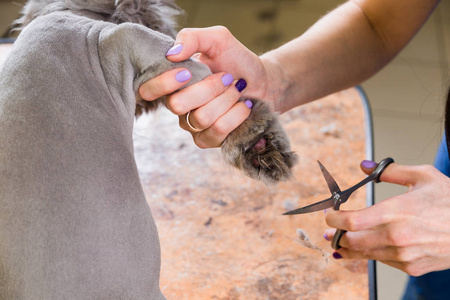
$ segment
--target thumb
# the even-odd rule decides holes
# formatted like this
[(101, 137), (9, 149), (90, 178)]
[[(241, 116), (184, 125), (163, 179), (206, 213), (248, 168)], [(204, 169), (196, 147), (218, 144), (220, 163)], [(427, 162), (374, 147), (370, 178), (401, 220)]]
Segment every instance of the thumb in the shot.
[[(410, 166), (402, 165), (395, 163), (390, 163), (386, 168), (380, 176), (380, 180), (384, 182), (402, 185), (405, 186), (410, 186), (416, 184), (423, 176), (423, 170), (418, 166)], [(363, 172), (369, 175), (374, 171), (377, 166), (375, 162), (365, 160), (361, 162), (360, 167)]]
[(232, 36), (228, 29), (222, 26), (212, 26), (214, 27), (202, 28), (185, 28), (180, 31), (177, 36), (173, 47), (169, 49), (166, 55), (169, 60), (175, 62), (183, 61), (188, 59), (196, 53), (201, 53), (208, 57), (213, 57), (219, 55), (224, 49), (224, 44), (226, 47), (226, 41), (228, 41), (230, 36)]

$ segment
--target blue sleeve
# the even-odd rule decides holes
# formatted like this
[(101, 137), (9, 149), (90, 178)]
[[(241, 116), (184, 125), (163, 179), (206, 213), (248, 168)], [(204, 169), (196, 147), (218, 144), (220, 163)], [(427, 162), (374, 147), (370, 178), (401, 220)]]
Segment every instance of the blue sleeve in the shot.
[(450, 177), (450, 164), (449, 155), (446, 143), (445, 135), (444, 135), (438, 148), (437, 151), (435, 158), (434, 165), (437, 169), (447, 176)]

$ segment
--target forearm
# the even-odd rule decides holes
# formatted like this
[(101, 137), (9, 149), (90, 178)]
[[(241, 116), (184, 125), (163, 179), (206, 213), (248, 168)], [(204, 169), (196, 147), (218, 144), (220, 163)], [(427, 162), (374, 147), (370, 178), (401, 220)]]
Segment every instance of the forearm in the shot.
[(276, 109), (283, 112), (297, 106), (360, 83), (374, 74), (391, 61), (400, 50), (408, 43), (421, 27), (439, 1), (435, 0), (400, 0), (396, 1), (386, 0), (356, 0), (345, 3), (331, 12), (320, 20), (300, 37), (276, 49), (261, 56), (268, 77), (265, 98), (274, 101)]

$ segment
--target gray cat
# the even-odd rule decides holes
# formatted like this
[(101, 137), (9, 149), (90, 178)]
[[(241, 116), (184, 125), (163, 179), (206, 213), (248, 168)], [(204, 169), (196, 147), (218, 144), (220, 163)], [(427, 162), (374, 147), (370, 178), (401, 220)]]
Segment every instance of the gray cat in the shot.
[[(192, 84), (211, 74), (206, 66), (190, 61), (171, 64), (164, 55), (174, 42), (174, 24), (172, 18), (179, 10), (171, 1), (145, 0), (32, 0), (27, 3), (18, 24), (24, 28), (0, 72), (0, 299), (165, 299), (159, 288), (160, 248), (156, 227), (141, 187), (133, 153), (132, 135), (134, 116), (153, 109), (165, 99), (149, 102), (136, 100), (137, 90), (143, 82), (167, 70), (178, 67), (185, 67), (192, 71)], [(225, 159), (250, 177), (271, 183), (290, 178), (296, 155), (291, 152), (288, 140), (276, 117), (266, 104), (255, 100), (250, 117), (228, 136), (222, 147)]]

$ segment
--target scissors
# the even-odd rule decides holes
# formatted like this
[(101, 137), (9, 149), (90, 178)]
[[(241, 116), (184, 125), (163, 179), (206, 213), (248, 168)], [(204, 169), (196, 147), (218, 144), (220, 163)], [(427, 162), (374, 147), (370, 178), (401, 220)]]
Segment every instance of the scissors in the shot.
[[(380, 182), (380, 177), (382, 173), (388, 165), (395, 161), (390, 157), (382, 160), (370, 175), (355, 185), (343, 191), (341, 191), (335, 180), (322, 164), (318, 161), (319, 166), (326, 181), (329, 189), (332, 195), (330, 198), (326, 199), (310, 205), (286, 212), (282, 215), (292, 215), (308, 213), (326, 209), (332, 207), (336, 210), (339, 210), (341, 204), (345, 203), (353, 192), (363, 186), (367, 183), (373, 181), (376, 183)], [(332, 240), (332, 248), (336, 250), (340, 249), (339, 243), (341, 238), (346, 231), (338, 228)]]

